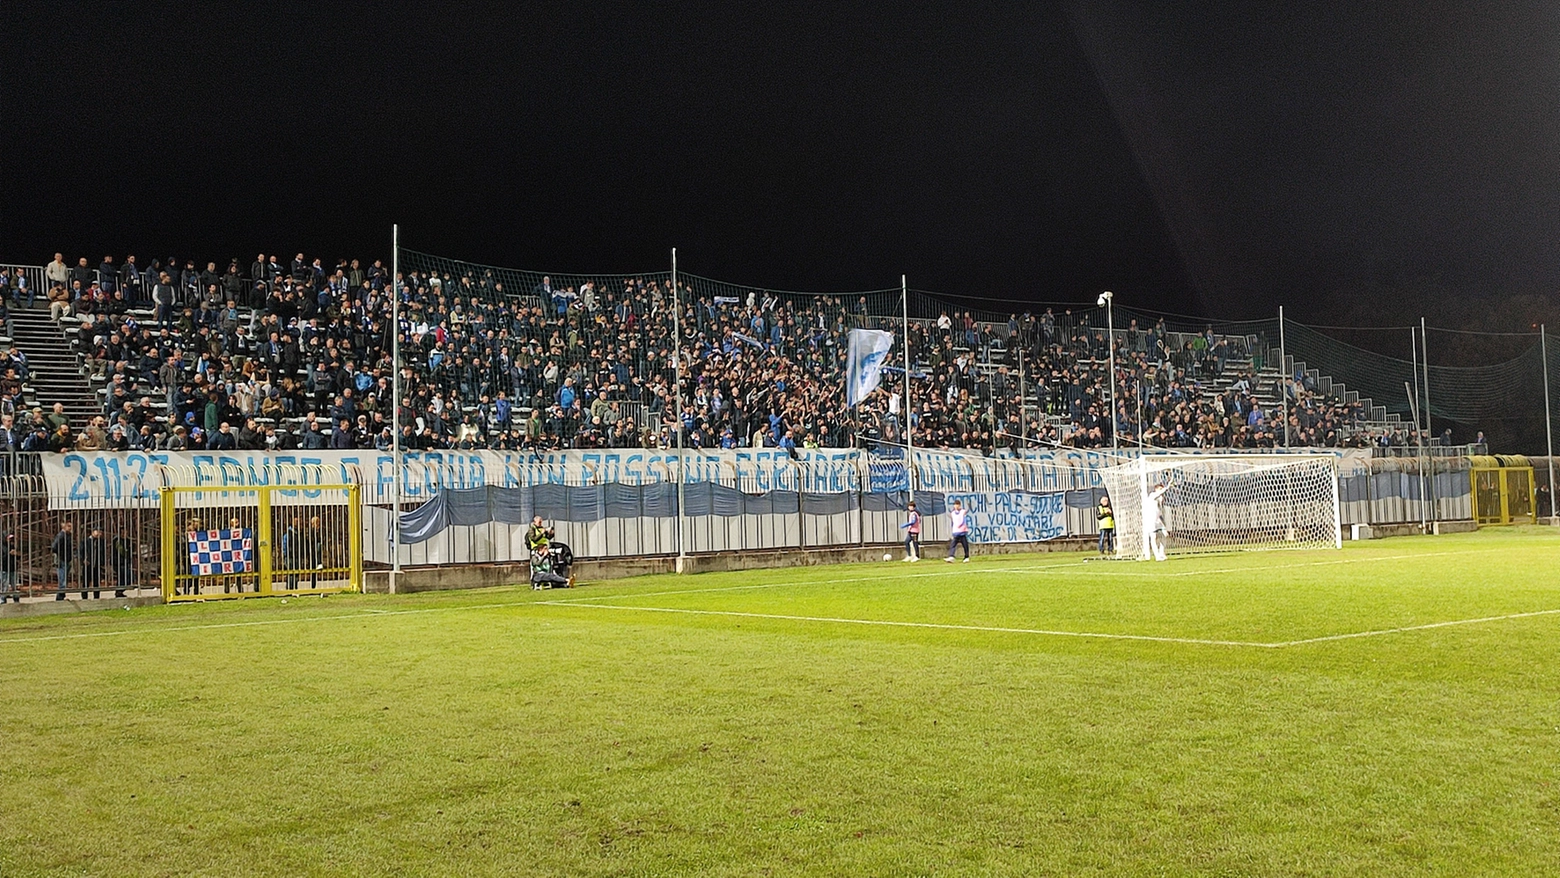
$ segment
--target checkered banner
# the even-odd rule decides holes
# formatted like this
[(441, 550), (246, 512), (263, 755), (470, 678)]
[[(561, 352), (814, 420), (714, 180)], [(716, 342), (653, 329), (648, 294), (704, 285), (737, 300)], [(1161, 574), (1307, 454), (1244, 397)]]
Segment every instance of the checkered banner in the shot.
[(253, 546), (251, 529), (240, 529), (197, 531), (188, 534), (191, 574), (198, 575), (251, 572), (253, 563)]

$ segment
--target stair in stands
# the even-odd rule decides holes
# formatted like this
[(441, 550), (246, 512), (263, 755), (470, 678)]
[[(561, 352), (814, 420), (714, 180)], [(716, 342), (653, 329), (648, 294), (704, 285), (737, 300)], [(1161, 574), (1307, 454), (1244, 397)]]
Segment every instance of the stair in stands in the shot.
[(59, 325), (52, 321), (41, 302), (36, 309), (14, 308), (10, 311), (14, 344), (27, 356), (30, 373), (26, 395), (28, 407), (39, 406), (47, 413), (55, 402), (63, 403), (74, 432), (79, 432), (91, 418), (101, 413), (92, 389), (83, 375), (77, 358)]

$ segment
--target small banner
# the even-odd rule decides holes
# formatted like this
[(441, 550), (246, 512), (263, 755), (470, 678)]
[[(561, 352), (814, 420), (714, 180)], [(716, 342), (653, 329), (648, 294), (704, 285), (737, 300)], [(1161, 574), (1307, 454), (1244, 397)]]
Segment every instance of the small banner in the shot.
[(188, 534), (191, 573), (195, 575), (207, 575), (251, 572), (253, 563), (253, 546), (251, 529), (240, 529), (197, 531)]
[(873, 493), (890, 493), (909, 490), (909, 474), (903, 460), (885, 460), (874, 456), (869, 459), (869, 469), (868, 492)]
[(947, 493), (945, 500), (949, 504), (958, 499), (969, 513), (970, 540), (977, 543), (996, 542), (1028, 542), (1051, 540), (1066, 534), (1066, 505), (1064, 493), (1034, 493), (1013, 491), (988, 493)]

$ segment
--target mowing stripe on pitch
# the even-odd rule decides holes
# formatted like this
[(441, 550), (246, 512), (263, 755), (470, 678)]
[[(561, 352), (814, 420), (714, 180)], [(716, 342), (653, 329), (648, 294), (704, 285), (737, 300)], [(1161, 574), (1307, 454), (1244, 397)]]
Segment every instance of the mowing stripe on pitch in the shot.
[(7, 644), (269, 626), (302, 623), (358, 620), (449, 612), (546, 606), (749, 618), (788, 621), (1020, 634), (1091, 639), (1139, 641), (1197, 645), (1280, 649), (1312, 644), (1382, 636), (1441, 628), (1555, 615), (1560, 615), (1560, 608), (1445, 621), (1276, 642), (1260, 642), (1147, 635), (887, 620), (858, 619), (679, 608), (649, 607), (581, 602), (577, 600), (530, 601), (521, 601), (401, 610), (376, 610), (328, 615), (173, 626), (145, 626), (128, 629), (32, 636), (0, 639), (0, 644)]
[[(1246, 566), (1231, 568), (1200, 568), (1196, 570), (1167, 570), (1157, 567), (1146, 569), (1129, 569), (1091, 564), (1096, 558), (1039, 565), (1025, 565), (944, 569), (923, 572), (823, 579), (806, 579), (784, 582), (698, 588), (672, 589), (639, 593), (631, 591), (610, 595), (612, 600), (756, 590), (814, 585), (835, 585), (866, 582), (891, 582), (899, 580), (939, 577), (1035, 572), (1079, 573), (1084, 572), (1118, 578), (1165, 578), (1236, 572), (1247, 573), (1306, 567), (1402, 560), (1436, 556), (1469, 554), (1468, 550), (1341, 559), (1260, 566)], [(548, 604), (564, 605), (573, 603), (599, 601), (600, 597), (587, 597), (547, 600)], [(1088, 571), (1068, 569), (1088, 566)], [(1142, 567), (1133, 563), (1132, 568)]]
[(371, 610), (325, 615), (173, 626), (146, 625), (126, 629), (6, 638), (0, 639), (0, 644), (5, 644), (125, 636), (136, 634), (151, 634), (282, 625), (298, 623), (372, 619), (387, 617), (488, 609), (498, 609), (530, 605), (524, 601), (396, 610)]

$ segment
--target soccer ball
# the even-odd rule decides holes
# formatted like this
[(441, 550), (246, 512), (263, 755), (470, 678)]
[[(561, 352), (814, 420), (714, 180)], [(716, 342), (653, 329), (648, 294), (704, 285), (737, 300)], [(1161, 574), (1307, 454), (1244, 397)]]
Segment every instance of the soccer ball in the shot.
[(883, 557), (883, 561), (892, 561), (892, 553), (885, 553)]

